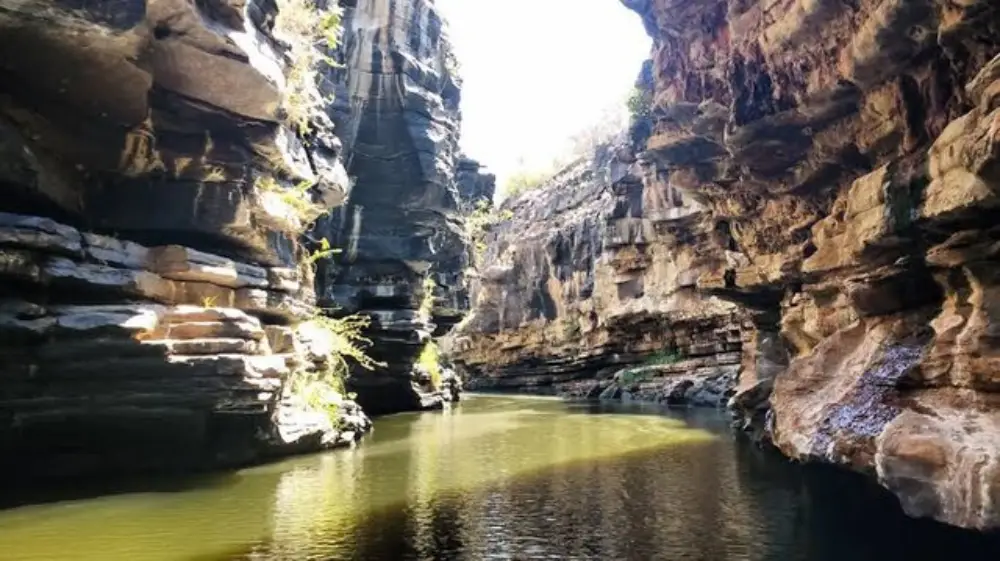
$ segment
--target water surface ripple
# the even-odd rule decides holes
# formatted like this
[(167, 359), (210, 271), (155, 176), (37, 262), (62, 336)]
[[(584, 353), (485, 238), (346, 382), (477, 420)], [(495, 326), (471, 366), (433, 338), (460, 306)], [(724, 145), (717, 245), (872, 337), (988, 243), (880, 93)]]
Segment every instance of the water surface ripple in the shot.
[(890, 498), (852, 476), (791, 465), (732, 436), (720, 413), (666, 413), (656, 408), (572, 404), (550, 399), (474, 396), (448, 412), (399, 415), (377, 420), (374, 434), (358, 448), (299, 458), (235, 473), (179, 480), (133, 482), (127, 492), (13, 508), (0, 512), (0, 559), (13, 561), (351, 561), (442, 560), (895, 561), (1000, 559), (998, 541), (903, 518)]

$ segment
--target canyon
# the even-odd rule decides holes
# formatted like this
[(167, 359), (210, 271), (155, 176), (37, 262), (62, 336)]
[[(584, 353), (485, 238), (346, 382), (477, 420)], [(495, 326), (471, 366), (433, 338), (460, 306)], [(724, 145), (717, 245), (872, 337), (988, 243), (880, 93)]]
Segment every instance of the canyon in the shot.
[[(460, 148), (462, 84), (446, 24), (434, 0), (248, 1), (221, 0), (0, 0), (0, 470), (15, 485), (30, 479), (242, 466), (285, 455), (351, 445), (372, 427), (368, 415), (442, 408), (466, 388), (729, 409), (736, 430), (791, 459), (859, 471), (895, 495), (906, 514), (978, 531), (1000, 529), (1000, 346), (993, 330), (1000, 231), (994, 222), (1000, 205), (1000, 7), (989, 0), (619, 0), (638, 15), (654, 47), (635, 80), (629, 129), (598, 143), (539, 187), (492, 205), (497, 180)], [(481, 212), (490, 215), (479, 240), (469, 226)], [(352, 321), (348, 335), (327, 326)]]
[(727, 404), (739, 428), (797, 461), (840, 466), (869, 475), (897, 496), (905, 513), (967, 528), (990, 529), (1000, 527), (1000, 432), (993, 321), (1000, 167), (1000, 7), (989, 1), (951, 1), (623, 0), (641, 19), (655, 46), (637, 81), (631, 131), (602, 145), (538, 189), (513, 197), (501, 206), (514, 216), (490, 232), (488, 253), (475, 281), (473, 311), (448, 342), (453, 358), (475, 387), (697, 404)]
[[(331, 4), (168, 0), (76, 3), (40, 1), (0, 3), (0, 233), (0, 341), (0, 468), (20, 479), (236, 466), (280, 455), (351, 444), (371, 427), (355, 399), (371, 413), (440, 407), (455, 394), (452, 380), (431, 380), (413, 364), (437, 328), (455, 323), (468, 305), (461, 281), (468, 253), (463, 234), (463, 188), (471, 201), (492, 197), (493, 179), (458, 151), (460, 85), (444, 26), (432, 2), (419, 0)], [(346, 388), (314, 386), (341, 366), (348, 368)], [(355, 318), (353, 333), (331, 332), (326, 316)], [(359, 364), (342, 358), (343, 346), (362, 346), (369, 356)]]

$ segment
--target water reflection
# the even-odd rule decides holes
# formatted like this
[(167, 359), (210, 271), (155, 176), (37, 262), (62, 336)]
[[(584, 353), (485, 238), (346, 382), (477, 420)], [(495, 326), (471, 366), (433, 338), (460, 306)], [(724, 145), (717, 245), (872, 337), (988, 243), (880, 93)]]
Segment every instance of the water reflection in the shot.
[(862, 486), (856, 478), (793, 466), (732, 437), (720, 415), (689, 414), (679, 419), (665, 418), (659, 409), (611, 409), (552, 401), (493, 397), (474, 399), (449, 412), (379, 419), (374, 437), (358, 448), (247, 470), (217, 484), (170, 493), (137, 493), (15, 509), (0, 513), (0, 559), (23, 560), (177, 561), (382, 560), (519, 560), (524, 559), (766, 561), (918, 561), (924, 559), (995, 559), (997, 542), (903, 519), (889, 497)]

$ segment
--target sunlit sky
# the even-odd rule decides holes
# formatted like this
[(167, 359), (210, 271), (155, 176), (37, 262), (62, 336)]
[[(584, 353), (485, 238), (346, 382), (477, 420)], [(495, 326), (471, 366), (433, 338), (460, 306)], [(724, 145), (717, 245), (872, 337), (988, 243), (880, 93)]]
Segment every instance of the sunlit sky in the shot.
[(542, 167), (567, 151), (566, 142), (572, 135), (596, 121), (608, 108), (622, 105), (651, 47), (638, 16), (623, 6), (619, 0), (435, 0), (449, 24), (449, 29), (464, 80), (462, 146), (468, 155), (479, 160), (498, 176), (498, 189), (510, 173), (519, 167)]

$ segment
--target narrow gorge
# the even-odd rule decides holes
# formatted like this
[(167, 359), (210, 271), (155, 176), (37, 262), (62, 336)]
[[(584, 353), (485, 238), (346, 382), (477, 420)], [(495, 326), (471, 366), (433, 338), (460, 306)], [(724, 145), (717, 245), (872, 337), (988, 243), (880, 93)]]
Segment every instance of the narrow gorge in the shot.
[[(301, 0), (242, 3), (166, 0), (77, 4), (41, 1), (0, 3), (0, 67), (3, 84), (0, 152), (2, 291), (0, 366), (0, 454), (5, 472), (49, 476), (239, 465), (273, 455), (350, 443), (366, 431), (371, 422), (337, 385), (296, 391), (296, 384), (348, 367), (347, 387), (371, 413), (438, 407), (457, 392), (456, 381), (441, 378), (439, 364), (414, 366), (436, 328), (454, 324), (468, 306), (461, 276), (468, 261), (462, 215), (474, 199), (492, 198), (492, 179), (458, 149), (460, 83), (439, 14), (430, 1), (385, 1), (315, 7)], [(340, 347), (358, 345), (367, 355), (361, 364), (340, 357)], [(331, 331), (329, 317), (346, 318), (353, 331)]]
[[(634, 33), (653, 45), (624, 104), (629, 123), (592, 141), (538, 184), (505, 193), (490, 169), (491, 153), (465, 153), (464, 79), (444, 0), (0, 0), (0, 476), (0, 559), (275, 561), (286, 559), (633, 559), (898, 561), (1000, 548), (1000, 341), (993, 326), (1000, 289), (1000, 5), (994, 0), (598, 0), (634, 20)], [(543, 88), (529, 63), (559, 64), (559, 55), (495, 68), (515, 88)], [(513, 119), (517, 104), (497, 90), (489, 110)], [(511, 42), (540, 40), (497, 23)]]
[(623, 0), (639, 14), (655, 46), (637, 81), (630, 134), (605, 144), (543, 185), (502, 204), (514, 217), (491, 230), (488, 254), (475, 282), (473, 314), (449, 342), (455, 359), (474, 387), (730, 407), (740, 428), (795, 460), (841, 466), (868, 474), (895, 494), (908, 514), (969, 528), (1000, 527), (1000, 413), (996, 394), (997, 348), (992, 323), (1000, 167), (1000, 6), (988, 1), (723, 1)]

